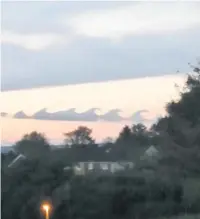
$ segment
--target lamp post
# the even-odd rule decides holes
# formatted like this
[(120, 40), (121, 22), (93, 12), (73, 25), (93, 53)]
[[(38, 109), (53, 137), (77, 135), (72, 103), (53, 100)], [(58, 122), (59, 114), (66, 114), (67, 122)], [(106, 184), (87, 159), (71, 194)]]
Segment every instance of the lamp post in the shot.
[(49, 219), (50, 217), (50, 212), (51, 208), (50, 204), (46, 204), (48, 203), (42, 205), (42, 209), (45, 213), (45, 219)]

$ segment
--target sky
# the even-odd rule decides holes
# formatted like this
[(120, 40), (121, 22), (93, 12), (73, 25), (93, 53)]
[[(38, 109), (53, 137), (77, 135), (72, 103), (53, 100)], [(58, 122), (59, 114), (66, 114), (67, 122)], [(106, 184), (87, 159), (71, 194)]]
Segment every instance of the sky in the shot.
[(200, 32), (200, 2), (113, 2), (89, 2), (46, 1), (18, 2), (4, 1), (2, 5), (1, 26), (1, 103), (1, 130), (2, 144), (12, 143), (18, 140), (25, 134), (34, 130), (42, 132), (53, 142), (63, 142), (63, 133), (74, 129), (80, 125), (86, 125), (93, 129), (93, 135), (98, 141), (109, 136), (115, 137), (125, 124), (130, 124), (141, 122), (149, 125), (156, 121), (156, 118), (165, 114), (165, 104), (177, 96), (177, 88), (173, 85), (183, 86), (186, 74), (191, 71), (187, 62), (195, 63), (199, 56), (200, 46), (199, 42)]

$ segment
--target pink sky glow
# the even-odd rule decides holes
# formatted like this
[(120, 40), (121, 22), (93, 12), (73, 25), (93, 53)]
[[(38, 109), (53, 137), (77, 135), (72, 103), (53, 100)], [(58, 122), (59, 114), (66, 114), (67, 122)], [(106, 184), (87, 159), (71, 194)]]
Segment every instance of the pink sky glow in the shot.
[[(19, 111), (23, 110), (27, 115), (31, 115), (37, 111), (46, 107), (50, 113), (60, 110), (72, 108), (76, 108), (77, 112), (81, 112), (94, 107), (98, 107), (101, 109), (99, 113), (104, 113), (111, 109), (118, 108), (122, 109), (122, 116), (128, 116), (137, 111), (143, 109), (147, 109), (151, 112), (144, 114), (145, 118), (152, 118), (158, 115), (165, 115), (165, 104), (172, 99), (177, 97), (177, 91), (174, 85), (176, 83), (182, 87), (185, 77), (182, 73), (177, 75), (173, 75), (125, 80), (97, 83), (93, 83), (56, 87), (4, 92), (1, 93), (1, 97), (2, 103), (1, 108), (1, 112), (5, 112), (12, 115)], [(81, 124), (93, 129), (93, 136), (99, 141), (108, 137), (116, 137), (125, 124), (130, 125), (130, 122), (107, 122), (103, 121), (93, 122), (80, 122), (58, 121), (48, 121), (28, 119), (15, 119), (9, 117), (5, 118), (1, 118), (2, 139), (2, 143), (7, 142), (14, 142), (20, 139), (24, 134), (35, 130), (44, 133), (52, 142), (59, 143), (63, 142), (63, 133), (70, 131), (76, 128)]]

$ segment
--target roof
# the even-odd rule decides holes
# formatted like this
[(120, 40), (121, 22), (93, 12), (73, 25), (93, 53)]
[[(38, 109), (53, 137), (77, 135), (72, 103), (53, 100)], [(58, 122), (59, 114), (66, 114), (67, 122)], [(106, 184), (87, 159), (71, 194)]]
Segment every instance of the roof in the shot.
[(159, 151), (158, 150), (154, 145), (152, 145), (145, 151), (145, 155), (150, 156), (156, 155)]
[(12, 167), (18, 163), (18, 162), (22, 162), (21, 161), (26, 159), (26, 158), (23, 154), (19, 154), (15, 159), (11, 161), (11, 162), (8, 166), (8, 167)]

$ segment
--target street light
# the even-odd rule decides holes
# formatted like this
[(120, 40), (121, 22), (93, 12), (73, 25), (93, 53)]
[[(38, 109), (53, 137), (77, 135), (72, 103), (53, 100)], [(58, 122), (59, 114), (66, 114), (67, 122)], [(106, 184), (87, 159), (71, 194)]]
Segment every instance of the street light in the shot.
[(42, 204), (42, 209), (45, 213), (45, 219), (49, 219), (50, 212), (51, 208), (50, 204), (46, 203), (44, 204)]

